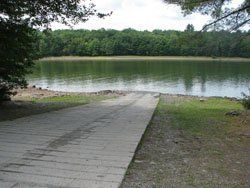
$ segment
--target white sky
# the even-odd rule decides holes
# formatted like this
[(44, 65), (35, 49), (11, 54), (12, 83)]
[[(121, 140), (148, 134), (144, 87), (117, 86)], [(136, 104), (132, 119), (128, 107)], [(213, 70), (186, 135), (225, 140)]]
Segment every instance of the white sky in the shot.
[[(88, 22), (76, 24), (73, 28), (76, 29), (100, 29), (100, 28), (121, 30), (127, 28), (133, 28), (137, 30), (150, 30), (159, 29), (166, 30), (170, 29), (177, 30), (184, 30), (189, 23), (194, 25), (196, 30), (200, 30), (204, 24), (208, 22), (210, 19), (209, 17), (196, 13), (185, 17), (182, 15), (180, 7), (174, 5), (170, 5), (165, 3), (161, 0), (92, 0), (92, 2), (96, 4), (96, 8), (101, 12), (108, 12), (113, 11), (113, 14), (111, 16), (104, 19), (95, 18), (91, 18)], [(64, 29), (69, 27), (57, 23), (53, 23), (52, 26), (53, 30), (58, 29)], [(238, 0), (233, 2), (237, 4), (243, 0)]]

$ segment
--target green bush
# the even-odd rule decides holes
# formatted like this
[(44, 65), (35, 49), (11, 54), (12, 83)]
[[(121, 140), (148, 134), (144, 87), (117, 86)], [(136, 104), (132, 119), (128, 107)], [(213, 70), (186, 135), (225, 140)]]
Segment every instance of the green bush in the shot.
[[(248, 110), (250, 109), (250, 95), (248, 95), (242, 92), (243, 98), (241, 102), (244, 108)], [(249, 88), (249, 92), (250, 94), (250, 90)]]

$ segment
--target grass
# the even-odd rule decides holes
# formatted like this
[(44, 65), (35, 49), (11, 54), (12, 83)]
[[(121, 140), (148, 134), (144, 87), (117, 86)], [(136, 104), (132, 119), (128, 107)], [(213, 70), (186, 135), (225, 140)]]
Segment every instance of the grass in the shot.
[(153, 60), (158, 61), (156, 60), (163, 61), (228, 61), (228, 62), (232, 61), (237, 62), (235, 61), (243, 62), (241, 61), (250, 62), (250, 59), (248, 58), (232, 57), (216, 57), (218, 58), (207, 57), (199, 56), (201, 57), (187, 56), (93, 56), (95, 57), (87, 56), (61, 56), (59, 57), (46, 57), (39, 60), (40, 61), (92, 61), (90, 60), (97, 61), (121, 61), (119, 60), (126, 61), (130, 61), (143, 60), (141, 61), (148, 60)]
[(18, 118), (31, 115), (43, 113), (61, 109), (74, 106), (87, 104), (93, 102), (99, 101), (110, 98), (115, 97), (111, 95), (107, 95), (101, 94), (99, 95), (69, 95), (59, 96), (47, 97), (39, 99), (35, 98), (22, 98), (22, 100), (14, 101), (7, 102), (2, 104), (0, 107), (1, 108), (0, 113), (0, 121), (12, 120)]
[[(202, 102), (197, 97), (187, 97), (162, 95), (152, 120), (145, 133), (137, 150), (133, 161), (122, 184), (122, 188), (133, 187), (209, 187), (249, 187), (249, 165), (250, 127), (250, 113), (246, 114), (242, 106), (239, 102), (221, 98), (208, 98)], [(226, 116), (225, 113), (233, 110), (240, 111), (242, 114), (238, 116)]]
[(186, 135), (197, 136), (210, 137), (223, 136), (228, 133), (231, 129), (235, 129), (235, 126), (239, 127), (239, 123), (237, 126), (234, 121), (232, 121), (236, 119), (229, 116), (225, 116), (225, 113), (234, 110), (243, 111), (243, 107), (239, 102), (235, 101), (231, 101), (227, 99), (215, 98), (211, 98), (202, 102), (198, 101), (200, 100), (194, 99), (188, 100), (176, 103), (166, 103), (163, 101), (160, 102), (157, 111), (159, 115), (163, 115), (170, 114), (172, 118), (171, 126), (174, 128), (184, 130)]
[(64, 95), (64, 96), (46, 97), (47, 98), (37, 99), (32, 99), (33, 102), (40, 103), (64, 103), (70, 105), (78, 105), (89, 104), (87, 103), (103, 100), (108, 98), (108, 97), (104, 95)]

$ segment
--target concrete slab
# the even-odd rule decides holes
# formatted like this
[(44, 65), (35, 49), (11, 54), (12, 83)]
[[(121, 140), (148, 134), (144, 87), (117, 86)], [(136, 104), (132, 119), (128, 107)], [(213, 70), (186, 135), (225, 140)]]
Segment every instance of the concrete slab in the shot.
[(107, 100), (97, 103), (65, 109), (58, 111), (17, 119), (13, 121), (0, 122), (0, 188), (28, 188), (32, 187), (43, 188), (47, 187), (76, 188), (118, 188), (132, 159), (137, 146), (151, 118), (158, 101), (157, 97), (150, 93), (131, 93), (127, 95), (116, 99)]

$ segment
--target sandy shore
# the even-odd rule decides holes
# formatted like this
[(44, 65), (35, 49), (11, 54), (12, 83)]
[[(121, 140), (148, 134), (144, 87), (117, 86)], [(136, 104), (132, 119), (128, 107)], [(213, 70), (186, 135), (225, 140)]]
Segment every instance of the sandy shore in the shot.
[(61, 56), (59, 57), (46, 57), (39, 60), (40, 61), (119, 61), (144, 61), (148, 60), (153, 61), (218, 61), (237, 62), (250, 62), (250, 58), (230, 57), (218, 57), (214, 58), (210, 57), (202, 57), (182, 56), (98, 56), (94, 57), (86, 56)]
[(25, 89), (19, 89), (15, 90), (16, 94), (17, 95), (12, 96), (12, 100), (28, 100), (32, 98), (35, 99), (41, 99), (49, 97), (54, 97), (72, 95), (70, 96), (85, 95), (89, 96), (92, 95), (108, 95), (117, 96), (125, 94), (125, 92), (121, 91), (116, 91), (106, 90), (98, 92), (66, 92), (54, 91), (46, 89), (38, 88), (34, 86), (29, 86)]

